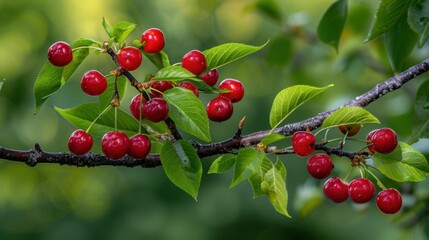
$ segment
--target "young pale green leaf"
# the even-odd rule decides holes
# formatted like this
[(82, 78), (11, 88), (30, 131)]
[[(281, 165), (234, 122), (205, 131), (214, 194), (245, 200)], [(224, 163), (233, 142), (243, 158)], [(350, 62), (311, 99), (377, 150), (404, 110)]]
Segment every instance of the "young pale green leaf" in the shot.
[(202, 166), (200, 158), (199, 158), (195, 149), (190, 143), (184, 140), (179, 140), (173, 144), (167, 141), (162, 148), (160, 155), (161, 162), (164, 170), (168, 178), (178, 187), (183, 190), (197, 200), (198, 193), (202, 175)]
[[(279, 169), (275, 166), (269, 170), (264, 176), (264, 180), (261, 184), (262, 189), (265, 193), (268, 199), (275, 209), (277, 211), (281, 214), (287, 217), (291, 217), (288, 212), (287, 208), (288, 200), (288, 195), (286, 187), (286, 178), (285, 180), (286, 173), (286, 169), (284, 166)], [(283, 177), (282, 168), (285, 172)]]
[(232, 189), (240, 183), (248, 179), (253, 175), (259, 170), (262, 163), (263, 158), (265, 157), (265, 153), (262, 151), (258, 151), (254, 149), (248, 148), (243, 148), (239, 150), (239, 151), (236, 157), (235, 167), (234, 172), (233, 180), (229, 188)]
[(338, 52), (338, 47), (341, 35), (343, 31), (347, 18), (348, 4), (348, 0), (338, 0), (332, 4), (324, 14), (318, 26), (317, 32), (320, 40), (336, 49)]
[(113, 40), (117, 43), (121, 43), (125, 41), (125, 40), (131, 32), (135, 29), (137, 25), (136, 24), (124, 21), (123, 21), (116, 23), (113, 27), (112, 32)]
[(113, 33), (113, 29), (111, 25), (109, 24), (105, 18), (104, 16), (102, 20), (102, 25), (107, 34), (108, 34), (109, 38), (113, 38), (114, 37)]
[(274, 129), (282, 122), (296, 109), (304, 103), (310, 99), (325, 91), (327, 89), (333, 86), (332, 84), (322, 88), (319, 88), (311, 86), (303, 85), (297, 85), (286, 88), (279, 92), (276, 96), (274, 100), (271, 108), (269, 120), (270, 122), (270, 126)]
[(236, 155), (232, 154), (224, 154), (216, 159), (212, 164), (209, 169), (208, 174), (217, 173), (221, 173), (225, 172), (231, 168), (234, 164), (235, 163)]
[(262, 137), (261, 143), (265, 144), (263, 145), (268, 145), (282, 140), (286, 138), (286, 136), (280, 134), (272, 133), (268, 135), (263, 138)]
[(413, 130), (409, 142), (412, 143), (416, 142), (420, 138), (427, 138), (429, 135), (429, 94), (428, 96), (429, 88), (429, 79), (421, 84), (417, 92), (414, 107), (414, 119)]
[(217, 68), (219, 68), (234, 61), (244, 57), (261, 49), (268, 43), (268, 41), (262, 45), (258, 46), (254, 46), (237, 43), (228, 43), (220, 45), (204, 51), (203, 52), (207, 62), (207, 71)]
[(262, 163), (258, 170), (249, 178), (249, 183), (251, 184), (253, 191), (253, 196), (254, 198), (265, 195), (265, 193), (262, 189), (261, 185), (264, 179), (265, 174), (274, 166), (272, 162), (269, 158), (265, 156), (262, 161)]
[(205, 109), (202, 103), (192, 92), (187, 89), (176, 87), (165, 91), (162, 97), (167, 101), (169, 108), (169, 116), (176, 124), (179, 128), (188, 133), (203, 140), (210, 143), (211, 139), (209, 128), (209, 120)]
[(417, 182), (421, 181), (425, 179), (429, 176), (429, 165), (425, 157), (419, 151), (403, 142), (399, 142), (397, 147), (392, 153), (386, 154), (375, 153), (372, 157), (376, 168), (383, 174), (389, 178), (395, 181), (400, 182), (405, 182), (409, 181), (413, 182)]
[(419, 37), (418, 41), (419, 47), (422, 47), (429, 37), (429, 1), (427, 0), (415, 0), (411, 2), (411, 3), (408, 10), (408, 22), (411, 28), (417, 33), (418, 33)]
[[(107, 80), (108, 85), (105, 91), (98, 97), (99, 105), (101, 110), (106, 108), (106, 107), (110, 105), (112, 98), (114, 94), (114, 90), (115, 76), (111, 75), (106, 78)], [(117, 83), (118, 91), (120, 99), (121, 101), (125, 94), (128, 83), (127, 85), (127, 79), (123, 75), (118, 78)]]
[[(95, 119), (99, 116), (100, 112), (98, 103), (87, 103), (68, 109), (61, 109), (55, 106), (54, 108), (62, 117), (68, 121), (77, 128), (80, 129), (86, 130)], [(114, 109), (110, 109), (109, 111), (99, 118), (89, 131), (93, 136), (103, 136), (106, 132), (115, 130), (115, 116)], [(117, 130), (125, 132), (129, 137), (137, 133), (138, 133), (138, 123), (133, 117), (119, 109), (117, 109)]]
[(168, 66), (161, 69), (153, 76), (153, 80), (173, 81), (179, 81), (196, 77), (194, 74), (185, 69), (180, 66)]
[(322, 129), (334, 127), (342, 125), (361, 124), (367, 124), (371, 123), (380, 124), (379, 120), (366, 110), (360, 107), (347, 106), (341, 108), (337, 110), (326, 118), (322, 124)]
[(407, 21), (407, 16), (403, 15), (384, 35), (384, 40), (386, 47), (388, 58), (391, 66), (394, 72), (398, 72), (404, 70), (404, 63), (411, 52), (414, 48), (418, 40), (418, 36), (415, 32), (411, 30)]
[(281, 176), (285, 179), (286, 179), (286, 177), (287, 173), (286, 168), (283, 163), (280, 159), (277, 159), (276, 164), (275, 162), (274, 166), (279, 172)]
[(412, 0), (382, 0), (377, 10), (376, 14), (374, 18), (368, 34), (365, 41), (367, 42), (372, 40), (377, 37), (386, 32), (397, 22), (400, 17), (406, 14), (409, 4)]
[(95, 41), (90, 39), (78, 39), (70, 46), (74, 49), (73, 52), (73, 59), (71, 63), (64, 67), (57, 67), (53, 65), (48, 61), (45, 64), (39, 73), (34, 84), (35, 109), (34, 113), (36, 114), (42, 105), (47, 99), (47, 98), (53, 94), (57, 91), (65, 84), (72, 74), (79, 66), (88, 55), (89, 51), (87, 47), (97, 44), (99, 43)]

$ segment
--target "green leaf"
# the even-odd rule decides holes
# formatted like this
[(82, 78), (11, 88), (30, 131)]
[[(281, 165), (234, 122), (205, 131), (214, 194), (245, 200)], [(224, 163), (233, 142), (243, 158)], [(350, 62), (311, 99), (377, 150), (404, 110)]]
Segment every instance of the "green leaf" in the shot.
[(398, 72), (402, 71), (404, 68), (404, 63), (407, 58), (417, 43), (418, 37), (416, 33), (410, 29), (409, 25), (407, 21), (407, 16), (404, 14), (390, 29), (390, 30), (385, 33), (384, 37), (384, 41), (386, 46), (388, 58), (393, 71)]
[(212, 164), (209, 169), (208, 174), (217, 173), (221, 173), (225, 172), (231, 168), (234, 164), (235, 163), (236, 155), (232, 154), (224, 154), (216, 159)]
[(3, 80), (0, 80), (0, 90), (1, 90), (3, 85), (5, 81), (5, 79), (1, 79)]
[(319, 88), (311, 86), (303, 85), (297, 85), (286, 88), (279, 92), (276, 96), (273, 102), (272, 109), (271, 107), (269, 122), (270, 120), (270, 126), (274, 129), (292, 113), (296, 109), (304, 103), (310, 99), (325, 91), (327, 89), (333, 86), (332, 84), (322, 88)]
[(425, 157), (419, 151), (403, 142), (399, 142), (397, 147), (392, 153), (386, 154), (375, 153), (372, 158), (374, 162), (376, 168), (383, 174), (389, 178), (395, 181), (400, 182), (405, 182), (407, 181), (416, 182), (424, 180), (429, 174), (429, 165)]
[(60, 89), (67, 81), (75, 70), (76, 70), (86, 57), (88, 56), (89, 52), (88, 48), (82, 48), (76, 49), (74, 48), (91, 46), (99, 43), (90, 39), (78, 39), (70, 46), (74, 49), (73, 52), (73, 59), (71, 63), (64, 67), (57, 67), (53, 65), (48, 61), (46, 62), (44, 66), (39, 73), (34, 84), (35, 108), (35, 115), (39, 110), (42, 105), (47, 99), (50, 96)]
[(168, 66), (161, 69), (154, 75), (153, 80), (173, 81), (178, 81), (196, 77), (194, 74), (185, 69), (180, 66)]
[(265, 193), (262, 189), (261, 185), (264, 179), (265, 174), (274, 166), (272, 162), (269, 158), (265, 156), (262, 161), (262, 163), (258, 170), (249, 178), (249, 183), (251, 184), (253, 191), (253, 196), (254, 198), (265, 195)]
[[(108, 85), (105, 91), (98, 97), (99, 105), (101, 110), (106, 108), (106, 107), (110, 105), (112, 98), (114, 94), (114, 88), (115, 76), (111, 75), (106, 78), (107, 80)], [(124, 76), (120, 76), (118, 79), (117, 83), (120, 100), (122, 100), (125, 95), (126, 90), (127, 86), (127, 80)]]
[(334, 127), (342, 125), (361, 124), (367, 124), (371, 123), (380, 124), (379, 120), (366, 110), (360, 107), (345, 106), (339, 109), (334, 112), (326, 118), (322, 124), (322, 129)]
[(160, 70), (165, 67), (169, 67), (170, 65), (169, 59), (167, 54), (163, 51), (162, 51), (158, 53), (147, 53), (143, 51), (143, 54)]
[(262, 163), (263, 157), (264, 159), (265, 154), (264, 152), (249, 148), (243, 148), (239, 150), (239, 151), (236, 157), (235, 167), (234, 172), (233, 180), (229, 188), (232, 189), (240, 183), (248, 179), (259, 170)]
[(276, 142), (280, 141), (286, 138), (286, 136), (280, 134), (272, 133), (268, 135), (263, 138), (262, 137), (261, 143), (265, 144), (263, 145), (268, 145), (273, 143)]
[(421, 84), (416, 94), (416, 98), (414, 106), (414, 121), (412, 133), (409, 142), (412, 143), (416, 142), (420, 138), (425, 138), (429, 137), (429, 83), (429, 79)]
[[(264, 179), (261, 185), (262, 189), (265, 193), (268, 199), (275, 209), (277, 211), (281, 214), (287, 217), (291, 217), (288, 212), (287, 207), (288, 199), (288, 195), (286, 187), (286, 178), (282, 174), (281, 170), (280, 170), (275, 166), (264, 175)], [(287, 170), (283, 167), (282, 169)], [(284, 173), (286, 176), (286, 171)]]
[[(86, 130), (95, 119), (99, 116), (100, 112), (98, 103), (87, 103), (72, 108), (66, 109), (61, 109), (55, 106), (54, 108), (62, 117), (68, 121), (74, 126), (79, 129)], [(106, 132), (115, 130), (115, 119), (114, 108), (109, 111), (99, 118), (89, 131), (93, 136), (103, 136)], [(138, 123), (133, 117), (119, 109), (117, 109), (117, 130), (125, 132), (129, 137), (137, 133), (138, 133)]]
[(220, 45), (204, 51), (203, 52), (207, 62), (207, 71), (217, 68), (219, 68), (234, 61), (244, 57), (261, 49), (268, 43), (268, 41), (262, 45), (258, 46), (254, 46), (237, 43), (228, 43)]
[(280, 159), (277, 159), (276, 164), (275, 162), (274, 166), (279, 172), (281, 176), (285, 179), (286, 179), (287, 172), (285, 167), (283, 163)]
[(200, 91), (210, 94), (216, 94), (228, 92), (230, 91), (226, 89), (221, 89), (213, 87), (209, 85), (202, 80), (198, 78), (194, 78), (190, 79), (187, 79), (187, 81), (189, 81), (193, 83), (198, 89)]
[(183, 190), (197, 200), (198, 193), (202, 175), (202, 166), (200, 158), (199, 158), (195, 149), (190, 143), (184, 140), (179, 140), (173, 144), (169, 142), (166, 142), (161, 150), (160, 157), (163, 168), (168, 178), (178, 187)]
[(113, 27), (112, 32), (113, 40), (117, 43), (121, 43), (125, 41), (125, 40), (131, 32), (135, 29), (137, 25), (136, 24), (124, 21), (123, 21), (116, 23)]
[(417, 33), (418, 33), (419, 37), (418, 41), (419, 47), (422, 47), (429, 37), (429, 1), (425, 0), (415, 0), (411, 2), (411, 3), (408, 10), (408, 21), (411, 28), (413, 30)]
[(410, 0), (382, 0), (377, 10), (377, 12), (374, 18), (368, 34), (365, 41), (366, 42), (370, 41), (384, 33), (388, 31), (398, 20), (403, 14), (407, 12), (407, 10)]
[(336, 49), (338, 52), (338, 47), (341, 35), (343, 31), (347, 18), (347, 12), (348, 7), (347, 0), (338, 0), (332, 4), (324, 14), (318, 26), (317, 32), (320, 40)]
[(202, 103), (192, 92), (187, 89), (177, 87), (164, 91), (163, 98), (167, 101), (169, 108), (169, 116), (176, 124), (179, 128), (188, 133), (203, 140), (203, 141), (210, 142), (211, 140), (209, 128), (209, 120), (205, 109)]
[(103, 17), (102, 21), (102, 25), (107, 34), (108, 34), (109, 38), (113, 38), (114, 37), (113, 33), (113, 29), (111, 25), (107, 22), (107, 20)]

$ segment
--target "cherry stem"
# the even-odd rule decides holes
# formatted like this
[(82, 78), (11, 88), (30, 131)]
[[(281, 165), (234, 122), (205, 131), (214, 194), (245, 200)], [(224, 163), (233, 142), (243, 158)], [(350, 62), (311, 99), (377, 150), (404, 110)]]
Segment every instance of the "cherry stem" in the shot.
[(140, 93), (140, 97), (139, 110), (139, 124), (138, 133), (141, 134), (142, 120), (142, 111), (143, 97), (143, 93)]
[(108, 105), (94, 120), (89, 126), (86, 130), (87, 131), (84, 131), (88, 133), (97, 120), (103, 115), (109, 111), (112, 107), (111, 105)]
[[(360, 163), (360, 166), (362, 166), (364, 170), (368, 173), (376, 180), (377, 184), (382, 190), (386, 190), (386, 188), (375, 174), (371, 171), (369, 169), (366, 164), (362, 163)], [(371, 165), (368, 166), (372, 167)]]

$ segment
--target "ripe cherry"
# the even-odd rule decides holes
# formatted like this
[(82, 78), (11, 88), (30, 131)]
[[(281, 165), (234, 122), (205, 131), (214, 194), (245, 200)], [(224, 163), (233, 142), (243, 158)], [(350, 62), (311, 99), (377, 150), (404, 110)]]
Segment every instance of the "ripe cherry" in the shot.
[(179, 83), (178, 86), (184, 88), (188, 89), (192, 91), (196, 97), (199, 97), (199, 93), (198, 89), (193, 83), (186, 81)]
[(151, 92), (150, 94), (152, 98), (157, 97), (161, 97), (163, 92), (164, 92), (169, 89), (173, 88), (173, 86), (172, 82), (168, 81), (155, 81), (151, 83)]
[(156, 28), (151, 28), (143, 32), (141, 39), (141, 43), (145, 42), (144, 43), (143, 47), (142, 47), (145, 52), (150, 53), (157, 53), (163, 50), (163, 49), (165, 45), (165, 41), (163, 32), (160, 29)]
[(329, 176), (333, 168), (333, 166), (331, 158), (326, 154), (316, 154), (314, 155), (308, 159), (307, 164), (307, 169), (310, 175), (317, 179), (321, 179), (325, 178)]
[(216, 122), (220, 122), (224, 121), (228, 119), (232, 116), (233, 112), (233, 106), (231, 100), (227, 98), (220, 96), (218, 96), (210, 101), (207, 105), (206, 110), (209, 119)]
[(316, 139), (314, 135), (310, 132), (302, 131), (298, 131), (293, 134), (292, 139), (292, 146), (295, 152), (298, 156), (303, 157), (307, 156), (314, 152), (315, 148)]
[(334, 177), (329, 179), (325, 182), (323, 190), (325, 195), (334, 202), (336, 203), (340, 203), (346, 201), (349, 195), (348, 188), (348, 184), (342, 181), (339, 177)]
[(169, 110), (167, 102), (165, 100), (161, 98), (156, 97), (151, 99), (146, 103), (145, 108), (145, 115), (147, 119), (153, 122), (159, 122), (167, 119)]
[(244, 88), (241, 82), (237, 80), (233, 79), (226, 79), (222, 81), (219, 86), (219, 89), (225, 89), (231, 91), (226, 93), (221, 93), (220, 95), (228, 98), (234, 103), (238, 102), (243, 98), (244, 94)]
[(145, 135), (141, 134), (137, 134), (135, 135), (129, 139), (128, 144), (128, 155), (134, 158), (138, 159), (142, 159), (146, 157), (149, 153), (151, 149), (151, 144), (150, 139)]
[(359, 203), (365, 203), (371, 200), (374, 195), (375, 189), (374, 185), (373, 184), (369, 179), (365, 178), (356, 178), (349, 183), (349, 191), (350, 197), (354, 202)]
[(99, 71), (95, 70), (91, 70), (86, 72), (83, 76), (81, 80), (81, 87), (83, 91), (89, 95), (93, 96), (97, 96), (101, 94), (106, 90), (107, 86), (107, 81), (104, 75), (99, 72)]
[(402, 199), (401, 195), (396, 189), (390, 188), (379, 192), (376, 198), (376, 203), (378, 208), (384, 213), (388, 214), (392, 214), (396, 213), (401, 209), (402, 203)]
[(147, 101), (143, 96), (143, 99), (141, 94), (138, 94), (132, 98), (130, 105), (130, 111), (134, 117), (138, 120), (146, 118), (146, 114), (145, 107)]
[(80, 129), (73, 131), (68, 141), (68, 147), (70, 151), (71, 152), (76, 155), (83, 155), (89, 152), (93, 145), (93, 140), (92, 136), (88, 133)]
[(199, 78), (203, 80), (206, 83), (211, 86), (214, 86), (217, 82), (219, 78), (219, 74), (217, 69), (213, 69), (209, 71), (200, 75)]
[(396, 134), (392, 129), (388, 128), (383, 128), (375, 130), (374, 130), (369, 133), (367, 137), (367, 140), (368, 144), (372, 144), (373, 145), (369, 146), (368, 147), (372, 154), (376, 152), (386, 154), (391, 152), (395, 149), (398, 144), (397, 136)]
[(62, 67), (68, 65), (73, 59), (73, 55), (71, 46), (67, 43), (62, 41), (58, 41), (51, 45), (48, 50), (48, 58), (49, 62), (55, 66)]
[(117, 59), (119, 64), (121, 68), (128, 71), (132, 71), (137, 69), (141, 64), (142, 60), (142, 54), (140, 50), (134, 47), (130, 46), (129, 47), (125, 47), (120, 50), (117, 55)]
[(350, 125), (341, 125), (340, 124), (339, 129), (345, 136), (346, 134), (350, 137), (356, 135), (359, 131), (361, 127), (361, 124), (352, 124)]
[(206, 68), (206, 59), (204, 55), (201, 51), (197, 50), (191, 50), (191, 51), (185, 54), (182, 59), (182, 67), (186, 69), (196, 75), (197, 75), (203, 72)]
[(127, 154), (128, 148), (128, 139), (127, 135), (123, 132), (119, 131), (110, 131), (112, 132), (108, 132), (103, 136), (102, 141), (102, 150), (106, 157), (115, 160), (119, 159), (123, 157)]

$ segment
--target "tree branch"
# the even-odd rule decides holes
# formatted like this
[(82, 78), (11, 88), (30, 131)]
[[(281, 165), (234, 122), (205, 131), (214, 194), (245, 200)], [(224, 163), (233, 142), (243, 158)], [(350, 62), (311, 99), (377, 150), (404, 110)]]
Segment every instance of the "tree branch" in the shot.
[[(38, 163), (54, 163), (62, 165), (70, 165), (80, 167), (85, 166), (89, 167), (109, 165), (110, 166), (123, 166), (130, 167), (141, 166), (147, 168), (161, 165), (159, 154), (151, 154), (142, 160), (137, 160), (127, 156), (120, 160), (111, 160), (102, 155), (94, 153), (89, 153), (82, 156), (76, 156), (72, 154), (60, 152), (54, 153), (42, 151), (37, 143), (34, 150), (28, 150), (24, 151), (11, 149), (0, 147), (0, 158), (13, 161), (22, 162), (30, 166), (34, 166)], [(390, 78), (383, 82), (378, 84), (370, 90), (339, 107), (325, 112), (322, 112), (311, 118), (295, 123), (285, 125), (274, 130), (273, 132), (287, 136), (291, 135), (297, 131), (312, 130), (320, 127), (325, 118), (336, 110), (344, 106), (354, 106), (365, 107), (390, 92), (394, 91), (402, 86), (409, 81), (426, 72), (429, 71), (429, 58), (397, 75)], [(267, 136), (270, 130), (256, 132), (242, 136), (235, 135), (230, 139), (216, 143), (206, 144), (194, 144), (200, 157), (204, 157), (231, 152), (232, 150), (255, 145), (259, 143), (263, 137)], [(338, 154), (334, 148), (324, 149), (319, 146), (321, 150), (330, 151), (334, 154)], [(347, 155), (350, 153), (343, 152)]]

